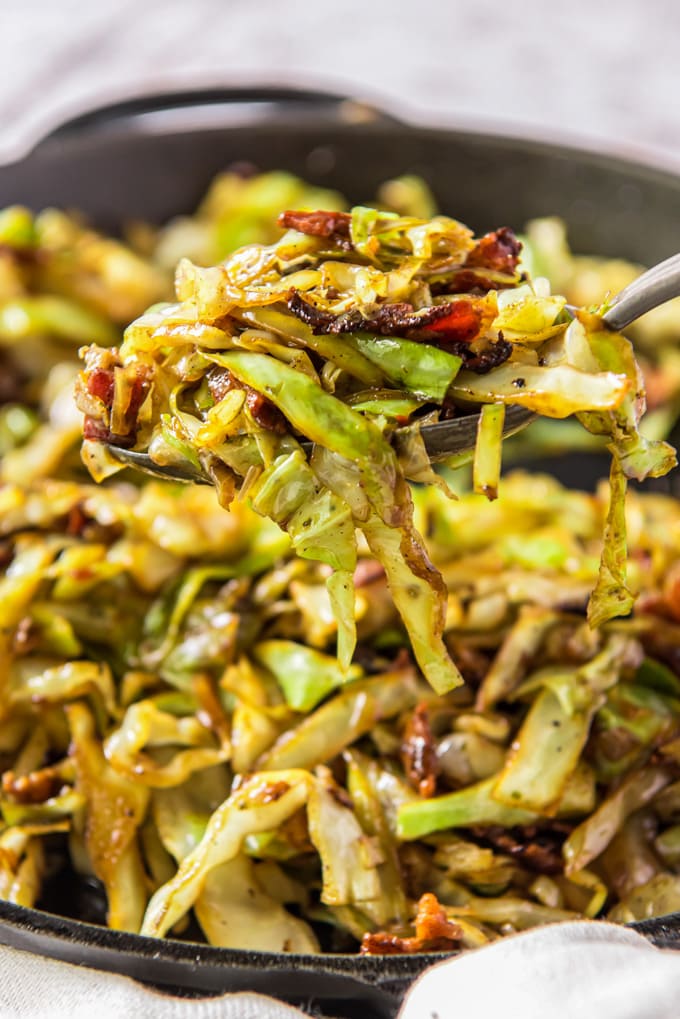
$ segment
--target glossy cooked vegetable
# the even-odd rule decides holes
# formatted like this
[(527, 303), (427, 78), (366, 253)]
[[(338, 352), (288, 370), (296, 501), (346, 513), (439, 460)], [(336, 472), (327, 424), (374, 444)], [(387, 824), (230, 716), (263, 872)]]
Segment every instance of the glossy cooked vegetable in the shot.
[(454, 504), (434, 488), (414, 492), (416, 517), (449, 590), (444, 638), (463, 671), (467, 685), (440, 697), (419, 676), (381, 566), (362, 549), (355, 572), (358, 653), (346, 672), (332, 653), (338, 633), (326, 584), (329, 566), (297, 557), (292, 540), (239, 503), (224, 512), (210, 489), (161, 485), (94, 488), (70, 482), (5, 486), (0, 493), (0, 528), (5, 566), (0, 588), (4, 693), (0, 740), (3, 755), (1, 871), (4, 897), (30, 905), (46, 900), (68, 871), (102, 891), (97, 914), (113, 927), (164, 936), (192, 914), (212, 944), (290, 951), (364, 948), (372, 952), (471, 947), (514, 929), (576, 915), (637, 919), (679, 905), (677, 826), (680, 807), (680, 611), (677, 576), (680, 559), (680, 510), (667, 496), (634, 496), (628, 500), (629, 584), (639, 596), (634, 616), (591, 630), (583, 614), (596, 574), (608, 493), (569, 493), (547, 477), (507, 476), (498, 502), (467, 494)]
[[(274, 223), (277, 212), (287, 203), (322, 203), (328, 208), (343, 207), (343, 198), (331, 191), (311, 187), (288, 173), (274, 172), (246, 178), (240, 173), (226, 171), (217, 177), (194, 216), (176, 219), (158, 231), (138, 222), (127, 225), (132, 246), (94, 232), (75, 215), (49, 208), (35, 215), (20, 205), (0, 211), (0, 457), (0, 478), (10, 481), (77, 473), (82, 424), (71, 397), (79, 345), (94, 342), (109, 346), (121, 341), (123, 328), (153, 302), (173, 297), (172, 275), (178, 259), (186, 254), (207, 265), (245, 242), (272, 242), (281, 232)], [(391, 182), (397, 193), (410, 185)]]
[[(595, 308), (632, 282), (644, 271), (644, 267), (619, 259), (574, 254), (569, 247), (565, 223), (556, 218), (544, 218), (528, 222), (523, 233), (522, 263), (532, 275), (547, 276), (556, 291), (564, 294), (572, 305)], [(648, 407), (643, 428), (647, 438), (666, 438), (676, 423), (680, 410), (680, 352), (678, 348), (678, 336), (680, 328), (680, 300), (676, 299), (651, 311), (629, 327), (626, 332), (634, 344), (636, 356), (643, 373)], [(558, 454), (567, 445), (573, 448), (596, 449), (603, 444), (596, 437), (574, 427), (572, 422), (554, 422), (542, 420), (529, 433), (512, 441), (517, 453), (525, 456), (539, 453)]]
[[(645, 440), (638, 430), (645, 394), (630, 343), (605, 329), (596, 315), (565, 316), (563, 298), (549, 295), (545, 279), (532, 286), (517, 272), (520, 245), (507, 227), (476, 240), (465, 226), (443, 215), (427, 220), (358, 206), (350, 212), (287, 211), (279, 219), (288, 232), (272, 246), (247, 245), (216, 266), (203, 269), (183, 259), (176, 274), (178, 303), (154, 308), (129, 326), (119, 351), (94, 346), (85, 351), (86, 367), (77, 384), (77, 403), (85, 414), (84, 460), (99, 481), (122, 467), (106, 450), (106, 443), (146, 450), (160, 464), (187, 462), (202, 467), (227, 507), (237, 492), (291, 535), (297, 554), (330, 565), (329, 595), (339, 627), (338, 659), (347, 670), (357, 641), (352, 622), (357, 528), (383, 566), (420, 669), (437, 693), (445, 693), (463, 681), (442, 640), (447, 593), (413, 524), (412, 502), (406, 480), (441, 483), (428, 464), (419, 426), (461, 413), (473, 403), (491, 404), (482, 413), (475, 462), (475, 487), (493, 498), (497, 495), (504, 405), (515, 403), (556, 418), (577, 414), (588, 431), (609, 437), (612, 452), (611, 501), (601, 571), (588, 612), (593, 625), (630, 611), (631, 597), (625, 582), (625, 529), (623, 515), (626, 479), (664, 475), (676, 462), (670, 445)], [(389, 440), (399, 425), (407, 434), (395, 450)], [(308, 458), (299, 444), (304, 438), (315, 444)]]
[[(72, 480), (78, 471), (71, 455), (79, 428), (69, 394), (75, 348), (84, 341), (118, 342), (117, 306), (139, 294), (138, 314), (149, 301), (168, 296), (166, 269), (182, 254), (208, 266), (238, 243), (274, 243), (273, 213), (284, 206), (343, 208), (340, 196), (316, 195), (284, 173), (244, 179), (228, 173), (217, 181), (199, 214), (156, 232), (136, 226), (137, 253), (96, 236), (62, 213), (42, 214), (61, 228), (60, 271), (48, 275), (50, 233), (20, 209), (5, 213), (0, 261), (3, 360), (13, 385), (0, 409), (0, 651), (3, 676), (0, 895), (15, 902), (62, 910), (121, 929), (208, 939), (212, 944), (284, 951), (404, 952), (475, 947), (512, 930), (583, 914), (628, 921), (679, 907), (680, 511), (673, 499), (629, 494), (625, 509), (629, 548), (623, 543), (623, 471), (611, 474), (618, 498), (565, 491), (551, 479), (521, 475), (504, 478), (498, 501), (467, 494), (454, 504), (432, 487), (412, 489), (414, 529), (423, 536), (446, 595), (442, 643), (460, 667), (466, 685), (440, 696), (425, 682), (383, 569), (362, 539), (346, 554), (354, 518), (324, 489), (325, 453), (308, 463), (295, 441), (270, 476), (250, 477), (245, 493), (262, 517), (237, 500), (224, 512), (211, 490), (113, 482), (99, 488)], [(249, 331), (266, 335), (265, 353), (299, 373), (311, 364), (328, 396), (352, 370), (359, 383), (342, 405), (388, 437), (392, 423), (430, 412), (463, 377), (481, 399), (489, 378), (451, 363), (466, 356), (423, 338), (303, 331), (308, 343), (285, 347), (280, 330), (306, 326), (287, 307), (243, 312)], [(613, 419), (589, 418), (596, 430), (614, 427), (621, 464), (646, 471), (650, 455), (631, 426), (638, 412), (625, 398)], [(500, 405), (488, 403), (473, 471), (480, 492), (496, 485)], [(421, 184), (408, 179), (387, 184), (379, 198), (402, 215), (428, 219), (435, 213)], [(625, 342), (603, 346), (586, 318), (588, 348), (606, 372), (633, 377)], [(234, 385), (217, 415), (205, 401), (202, 440), (211, 442), (247, 402)], [(604, 584), (605, 605), (634, 612), (591, 629), (584, 618), (590, 591)], [(278, 500), (294, 483), (313, 514), (290, 515), (287, 534), (265, 518), (292, 509)], [(416, 442), (398, 446), (399, 470), (431, 482)], [(512, 304), (495, 291), (513, 357), (525, 347)], [(541, 285), (523, 307), (535, 327), (545, 325), (554, 300)], [(555, 346), (583, 357), (583, 333), (561, 324)], [(213, 322), (200, 331), (217, 371), (222, 365)], [(231, 452), (244, 458), (268, 455), (264, 436)], [(22, 320), (11, 301), (31, 298)], [(66, 318), (51, 297), (73, 301)], [(394, 546), (385, 545), (396, 586)]]

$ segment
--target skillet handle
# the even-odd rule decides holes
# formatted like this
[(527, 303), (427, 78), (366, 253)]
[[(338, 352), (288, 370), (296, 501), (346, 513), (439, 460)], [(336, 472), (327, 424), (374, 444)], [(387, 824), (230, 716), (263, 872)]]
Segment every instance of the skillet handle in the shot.
[(105, 132), (137, 121), (136, 127), (143, 131), (145, 118), (161, 115), (177, 114), (180, 120), (181, 110), (194, 114), (212, 109), (211, 120), (219, 119), (219, 123), (232, 121), (241, 107), (251, 118), (257, 115), (259, 106), (261, 114), (284, 113), (297, 116), (322, 118), (327, 121), (377, 123), (402, 123), (399, 119), (367, 102), (333, 92), (282, 86), (255, 85), (251, 86), (223, 86), (175, 91), (132, 97), (97, 107), (66, 120), (41, 139), (39, 145), (74, 137), (83, 132)]

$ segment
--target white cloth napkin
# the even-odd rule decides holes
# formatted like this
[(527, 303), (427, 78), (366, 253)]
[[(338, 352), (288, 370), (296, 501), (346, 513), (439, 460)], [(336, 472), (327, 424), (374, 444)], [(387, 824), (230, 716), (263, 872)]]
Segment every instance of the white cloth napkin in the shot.
[[(554, 925), (508, 938), (482, 949), (444, 961), (423, 974), (409, 993), (398, 1016), (403, 1019), (559, 1019), (680, 1019), (680, 953), (661, 951), (633, 931), (596, 921)], [(42, 958), (7, 947), (0, 947), (0, 1018), (7, 1019), (124, 1019), (129, 1016), (142, 1019), (304, 1019), (301, 1011), (257, 994), (236, 994), (207, 999), (180, 999), (147, 989), (128, 978)]]

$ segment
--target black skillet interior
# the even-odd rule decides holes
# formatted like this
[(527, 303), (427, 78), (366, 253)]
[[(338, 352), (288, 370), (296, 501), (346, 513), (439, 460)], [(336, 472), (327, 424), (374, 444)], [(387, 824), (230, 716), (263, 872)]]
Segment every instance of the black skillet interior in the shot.
[[(459, 131), (423, 129), (333, 95), (275, 88), (217, 90), (136, 99), (92, 112), (63, 125), (20, 161), (0, 168), (0, 206), (20, 202), (36, 209), (49, 205), (80, 209), (101, 229), (116, 232), (130, 218), (160, 222), (194, 209), (212, 177), (230, 164), (246, 161), (262, 169), (286, 169), (320, 185), (337, 188), (354, 201), (369, 201), (382, 181), (401, 173), (417, 173), (429, 183), (440, 207), (480, 232), (505, 223), (519, 229), (531, 217), (556, 214), (566, 220), (574, 250), (654, 263), (677, 251), (677, 217), (680, 210), (680, 177), (612, 157), (538, 142)], [(0, 942), (41, 954), (118, 972), (189, 994), (252, 989), (340, 1016), (391, 1017), (408, 984), (437, 957), (279, 956), (143, 938), (0, 902)], [(663, 947), (680, 947), (680, 914), (637, 924), (642, 933)], [(602, 463), (587, 467), (582, 458), (569, 457), (551, 467), (565, 483), (585, 485), (588, 468), (594, 478), (602, 473)]]

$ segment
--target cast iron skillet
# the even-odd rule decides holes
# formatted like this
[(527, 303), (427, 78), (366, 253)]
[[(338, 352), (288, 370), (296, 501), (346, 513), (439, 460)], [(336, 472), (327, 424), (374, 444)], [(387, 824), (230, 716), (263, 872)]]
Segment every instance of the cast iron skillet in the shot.
[[(417, 173), (429, 183), (440, 207), (481, 232), (505, 224), (520, 228), (531, 216), (558, 215), (566, 220), (574, 250), (655, 263), (677, 251), (677, 216), (680, 209), (680, 177), (603, 154), (534, 141), (459, 131), (422, 129), (336, 95), (265, 87), (251, 90), (223, 89), (139, 98), (90, 112), (59, 127), (16, 164), (0, 167), (0, 206), (20, 202), (36, 209), (49, 205), (79, 208), (101, 229), (116, 232), (126, 220), (138, 218), (159, 222), (194, 209), (212, 177), (231, 163), (247, 161), (262, 169), (287, 169), (323, 186), (339, 188), (352, 202), (370, 200), (381, 182), (400, 173)], [(389, 1019), (410, 982), (439, 956), (386, 957), (332, 956), (291, 956), (214, 948), (192, 943), (142, 938), (0, 901), (0, 942), (44, 955), (118, 972), (189, 994), (253, 989), (337, 1016)], [(582, 487), (604, 472), (601, 461), (568, 457), (550, 465), (562, 481)], [(680, 914), (632, 925), (661, 947), (680, 947)]]

